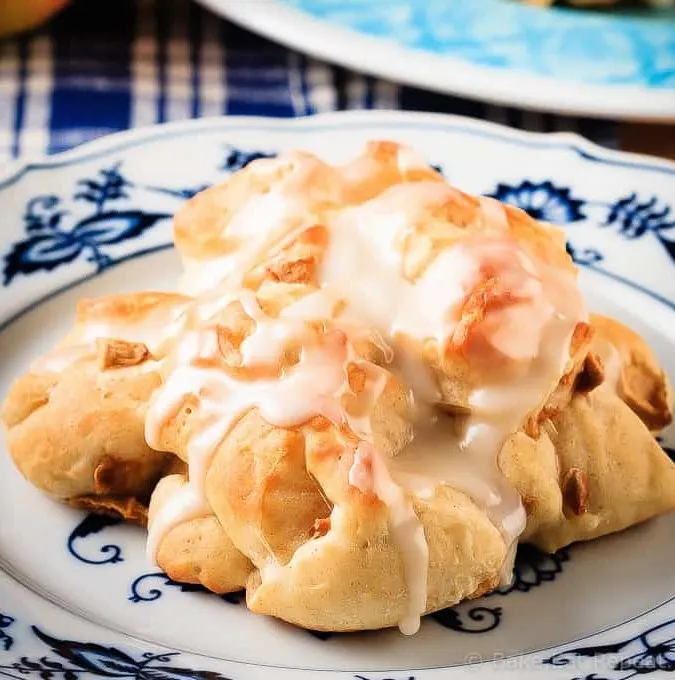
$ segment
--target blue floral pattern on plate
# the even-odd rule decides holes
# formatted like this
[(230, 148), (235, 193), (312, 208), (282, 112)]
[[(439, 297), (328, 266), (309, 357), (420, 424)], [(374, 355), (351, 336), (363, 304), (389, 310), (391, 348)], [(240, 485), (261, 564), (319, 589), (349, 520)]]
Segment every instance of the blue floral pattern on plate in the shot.
[[(569, 559), (569, 549), (563, 549), (552, 555), (547, 555), (531, 545), (525, 544), (518, 548), (512, 582), (486, 596), (505, 595), (514, 592), (526, 592), (555, 580), (563, 571), (563, 566)], [(94, 566), (116, 564), (123, 561), (122, 549), (119, 545), (107, 544), (97, 550), (104, 557), (91, 557), (82, 552), (79, 543), (103, 532), (106, 528), (120, 524), (119, 519), (89, 513), (77, 525), (67, 538), (67, 548), (74, 558), (85, 564)], [(432, 618), (444, 628), (458, 632), (475, 634), (490, 632), (502, 622), (503, 608), (499, 606), (495, 607), (459, 605), (433, 613)], [(159, 600), (163, 595), (162, 587), (174, 587), (183, 592), (210, 593), (200, 585), (177, 582), (161, 571), (142, 573), (131, 582), (128, 600), (133, 603), (149, 603)], [(219, 597), (230, 604), (240, 604), (240, 593), (229, 593)], [(329, 639), (333, 633), (313, 633), (321, 640)], [(0, 630), (0, 644), (3, 635)], [(86, 553), (96, 553), (93, 549)]]
[[(140, 190), (161, 194), (180, 200), (187, 200), (206, 187), (186, 188), (172, 188), (150, 185), (139, 185), (127, 179), (122, 171), (120, 162), (99, 170), (98, 176), (80, 180), (72, 198), (73, 202), (84, 202), (91, 207), (78, 219), (73, 220), (65, 197), (50, 195), (35, 196), (28, 201), (23, 218), (26, 237), (15, 243), (4, 256), (3, 285), (8, 287), (18, 274), (27, 275), (42, 271), (50, 271), (84, 256), (95, 265), (98, 272), (123, 260), (113, 258), (106, 251), (106, 247), (137, 238), (160, 222), (172, 218), (172, 210), (164, 212), (150, 212), (128, 207), (118, 208), (119, 202), (133, 200), (133, 191)], [(221, 169), (231, 173), (241, 169), (254, 160), (274, 157), (273, 153), (262, 151), (248, 151), (227, 145)], [(63, 226), (66, 221), (72, 222), (70, 228)]]
[[(135, 657), (112, 646), (105, 646), (93, 643), (58, 639), (50, 636), (35, 626), (31, 626), (32, 634), (49, 648), (60, 660), (50, 659), (46, 655), (34, 660), (24, 656), (14, 662), (7, 664), (0, 664), (0, 675), (14, 680), (33, 677), (43, 680), (54, 680), (59, 677), (65, 680), (78, 680), (82, 677), (129, 678), (133, 680), (228, 680), (225, 676), (213, 671), (207, 671), (178, 667), (171, 664), (175, 657), (180, 656), (180, 652), (147, 652)], [(2, 616), (4, 620), (12, 617)]]
[(12, 636), (7, 631), (15, 621), (13, 617), (0, 613), (0, 648), (4, 649), (4, 651), (9, 651), (13, 645), (14, 641)]
[[(80, 180), (72, 201), (84, 201), (92, 207), (81, 219), (71, 220), (62, 198), (52, 195), (41, 195), (33, 197), (28, 203), (23, 217), (25, 228), (26, 238), (14, 244), (4, 259), (3, 284), (7, 287), (18, 274), (28, 275), (40, 271), (49, 271), (75, 260), (84, 255), (100, 271), (115, 263), (105, 248), (140, 236), (159, 222), (171, 218), (172, 212), (148, 212), (135, 209), (119, 209), (110, 205), (130, 198), (130, 190), (137, 187), (124, 177), (118, 164), (99, 170), (99, 177)], [(168, 194), (180, 199), (187, 199), (200, 190), (177, 190), (160, 187), (143, 187), (147, 190)], [(66, 221), (72, 221), (71, 227), (63, 226)]]
[[(585, 661), (604, 657), (608, 660), (609, 674), (601, 676), (596, 673), (587, 674), (582, 677), (578, 676), (573, 680), (626, 680), (630, 678), (658, 673), (662, 674), (675, 672), (675, 620), (670, 620), (653, 627), (633, 637), (618, 642), (595, 646), (578, 647), (560, 652), (544, 660), (544, 664), (555, 666), (572, 666), (576, 672)], [(588, 665), (597, 667), (597, 663)]]
[[(46, 655), (33, 659), (23, 656), (10, 663), (0, 663), (0, 675), (15, 680), (34, 677), (44, 680), (80, 680), (81, 676), (143, 680), (232, 680), (218, 672), (173, 665), (174, 660), (181, 656), (181, 652), (145, 652), (137, 656), (115, 647), (91, 642), (59, 639), (51, 636), (35, 626), (30, 627), (32, 635), (60, 659), (51, 659)], [(628, 680), (634, 677), (675, 672), (675, 620), (668, 620), (627, 639), (606, 644), (572, 648), (558, 652), (542, 661), (545, 666), (579, 668), (587, 661), (592, 668), (603, 667), (607, 669), (602, 675), (593, 672), (567, 680)], [(0, 613), (0, 626), (10, 625), (15, 620), (11, 617)], [(354, 674), (354, 680), (371, 680), (370, 676)], [(473, 619), (481, 622), (483, 614), (477, 610)], [(11, 648), (12, 639), (7, 636), (11, 643), (4, 645), (5, 653)], [(415, 676), (407, 675), (405, 680), (415, 680)], [(397, 680), (391, 676), (382, 680)]]
[(387, 2), (368, 0), (278, 0), (316, 17), (354, 30), (365, 35), (394, 41), (402, 46), (434, 54), (457, 57), (480, 66), (502, 69), (511, 69), (530, 74), (592, 84), (645, 86), (660, 89), (675, 88), (675, 11), (664, 9), (660, 10), (602, 13), (558, 8), (547, 11), (524, 5), (516, 0), (478, 0), (451, 2), (447, 0), (394, 0)]

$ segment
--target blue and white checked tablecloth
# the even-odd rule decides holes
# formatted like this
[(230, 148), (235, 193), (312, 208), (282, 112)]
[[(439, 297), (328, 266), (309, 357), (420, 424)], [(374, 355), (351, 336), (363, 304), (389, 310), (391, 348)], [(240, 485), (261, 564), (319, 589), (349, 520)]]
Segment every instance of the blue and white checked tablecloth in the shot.
[(484, 118), (537, 131), (574, 130), (600, 143), (615, 145), (617, 128), (610, 122), (556, 117), (435, 94), (363, 76), (312, 59), (282, 47), (216, 17), (188, 0), (79, 0), (41, 31), (0, 43), (0, 160), (57, 152), (107, 133), (155, 123), (222, 114), (239, 115), (297, 116), (338, 109), (375, 108), (442, 111)]

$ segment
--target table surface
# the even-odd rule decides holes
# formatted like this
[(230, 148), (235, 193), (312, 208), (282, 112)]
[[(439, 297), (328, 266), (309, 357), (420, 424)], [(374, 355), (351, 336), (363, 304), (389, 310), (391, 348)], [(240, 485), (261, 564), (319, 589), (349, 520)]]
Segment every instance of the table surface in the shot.
[(639, 123), (624, 123), (619, 126), (619, 148), (624, 150), (653, 155), (675, 160), (675, 124), (662, 125)]
[(218, 18), (189, 0), (116, 0), (112, 2), (77, 1), (42, 30), (0, 43), (0, 159), (25, 158), (60, 151), (105, 134), (138, 126), (202, 116), (243, 114), (290, 117), (334, 110), (369, 108), (437, 111), (477, 117), (536, 131), (574, 131), (606, 146), (675, 158), (675, 125), (619, 124), (612, 121), (564, 117), (491, 105), (390, 83), (325, 64), (270, 42)]

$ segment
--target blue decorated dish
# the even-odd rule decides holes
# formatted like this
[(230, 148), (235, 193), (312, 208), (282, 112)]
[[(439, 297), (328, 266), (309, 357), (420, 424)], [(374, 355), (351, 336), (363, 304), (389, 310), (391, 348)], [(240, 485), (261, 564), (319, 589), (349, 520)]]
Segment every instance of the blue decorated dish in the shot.
[(497, 103), (569, 113), (615, 117), (675, 120), (675, 8), (613, 8), (602, 11), (564, 7), (541, 8), (513, 0), (391, 0), (257, 0), (253, 2), (228, 2), (224, 0), (200, 0), (204, 5), (253, 30), (315, 56), (399, 82)]
[[(486, 597), (428, 616), (416, 638), (402, 638), (397, 631), (344, 635), (314, 634), (247, 612), (238, 596), (219, 597), (176, 583), (146, 565), (143, 531), (54, 503), (22, 479), (3, 450), (0, 456), (0, 675), (11, 678), (76, 680), (97, 677), (151, 680), (242, 680), (326, 677), (344, 680), (431, 680), (435, 678), (494, 677), (511, 668), (521, 678), (622, 680), (640, 675), (657, 677), (674, 669), (675, 607), (672, 570), (674, 515), (665, 516), (631, 530), (548, 556), (528, 547), (520, 548), (513, 584)], [(245, 118), (201, 121), (121, 134), (41, 162), (0, 171), (0, 213), (3, 217), (0, 353), (6, 358), (0, 367), (2, 389), (70, 326), (75, 300), (103, 293), (173, 287), (181, 266), (171, 246), (171, 217), (182, 200), (260, 156), (302, 146), (330, 160), (345, 160), (373, 136), (393, 138), (416, 147), (457, 186), (471, 192), (492, 195), (565, 227), (571, 253), (581, 270), (581, 285), (592, 308), (621, 319), (645, 336), (671, 375), (675, 374), (672, 349), (675, 327), (675, 164), (606, 151), (571, 135), (533, 135), (470, 120), (432, 115), (360, 113), (338, 114), (288, 122)], [(662, 445), (672, 457), (675, 440), (667, 431)]]

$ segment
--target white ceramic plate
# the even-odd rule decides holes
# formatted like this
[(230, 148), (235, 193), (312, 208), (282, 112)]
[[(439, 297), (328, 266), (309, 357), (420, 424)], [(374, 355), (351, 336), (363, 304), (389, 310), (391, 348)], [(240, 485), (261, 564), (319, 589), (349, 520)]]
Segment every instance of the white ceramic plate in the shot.
[(675, 9), (614, 9), (602, 12), (564, 8), (542, 9), (514, 0), (199, 0), (202, 4), (256, 32), (320, 58), (406, 84), (497, 103), (581, 115), (675, 121)]
[[(0, 451), (0, 675), (15, 680), (85, 680), (104, 677), (141, 680), (368, 679), (491, 678), (509, 668), (516, 678), (617, 680), (675, 670), (674, 516), (667, 516), (625, 532), (547, 557), (525, 548), (520, 551), (515, 583), (506, 591), (427, 617), (418, 636), (407, 638), (395, 631), (322, 637), (248, 612), (238, 597), (218, 597), (178, 586), (145, 562), (143, 531), (84, 514), (49, 500), (20, 477), (4, 451)], [(237, 118), (199, 121), (121, 134), (35, 164), (0, 173), (0, 206), (4, 286), (0, 290), (0, 383), (2, 390), (70, 326), (77, 298), (116, 291), (173, 287), (180, 268), (171, 246), (171, 216), (183, 198), (246, 163), (253, 155), (301, 146), (334, 161), (349, 156), (371, 137), (391, 138), (412, 144), (461, 188), (510, 200), (542, 217), (567, 224), (571, 251), (581, 266), (581, 282), (592, 307), (623, 319), (646, 336), (675, 377), (675, 216), (670, 204), (675, 194), (675, 164), (605, 151), (576, 137), (532, 135), (458, 118), (422, 114), (340, 114), (290, 121)]]

